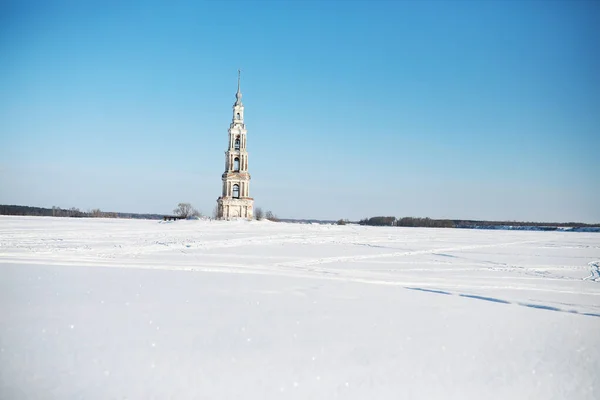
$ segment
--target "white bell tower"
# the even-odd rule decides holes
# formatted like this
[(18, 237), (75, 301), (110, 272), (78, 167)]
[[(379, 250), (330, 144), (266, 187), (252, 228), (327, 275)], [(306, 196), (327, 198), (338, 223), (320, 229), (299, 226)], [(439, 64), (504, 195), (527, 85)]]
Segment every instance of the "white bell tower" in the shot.
[(252, 220), (253, 216), (253, 198), (249, 197), (249, 189), (250, 175), (248, 172), (248, 153), (246, 149), (246, 143), (247, 131), (244, 122), (244, 107), (242, 101), (242, 95), (240, 89), (240, 70), (238, 70), (238, 87), (236, 95), (236, 100), (233, 106), (233, 117), (228, 131), (229, 135), (229, 141), (228, 148), (225, 153), (225, 171), (222, 176), (222, 196), (217, 199), (218, 209), (217, 215), (218, 219), (224, 219), (228, 220), (240, 218)]

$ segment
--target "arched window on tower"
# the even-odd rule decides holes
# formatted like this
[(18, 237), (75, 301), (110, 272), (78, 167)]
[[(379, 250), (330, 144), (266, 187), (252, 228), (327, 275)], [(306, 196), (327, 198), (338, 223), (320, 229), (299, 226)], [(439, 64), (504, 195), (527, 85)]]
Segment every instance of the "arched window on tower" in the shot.
[(239, 198), (240, 196), (239, 190), (239, 186), (238, 184), (234, 184), (233, 186), (233, 190), (232, 194), (233, 198)]
[(240, 118), (240, 113), (237, 113), (236, 115), (236, 119), (239, 120)]
[(237, 151), (241, 150), (240, 149), (240, 141), (239, 137), (235, 139), (234, 148)]
[(240, 162), (239, 158), (236, 157), (234, 160), (234, 170), (235, 172), (239, 172), (240, 168)]

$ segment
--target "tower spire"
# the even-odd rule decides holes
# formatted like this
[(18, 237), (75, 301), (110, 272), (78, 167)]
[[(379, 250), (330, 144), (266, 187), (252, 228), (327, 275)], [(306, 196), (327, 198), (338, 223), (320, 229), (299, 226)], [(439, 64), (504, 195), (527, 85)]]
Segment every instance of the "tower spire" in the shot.
[(238, 69), (238, 84), (236, 96), (236, 100), (235, 105), (242, 105), (242, 101), (241, 100), (242, 96), (240, 88), (240, 81), (241, 71), (242, 70)]

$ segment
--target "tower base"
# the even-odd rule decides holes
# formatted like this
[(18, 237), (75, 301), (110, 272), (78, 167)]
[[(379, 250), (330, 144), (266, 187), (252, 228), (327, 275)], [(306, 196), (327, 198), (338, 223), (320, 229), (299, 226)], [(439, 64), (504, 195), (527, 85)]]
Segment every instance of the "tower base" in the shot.
[(218, 206), (217, 219), (226, 220), (244, 219), (249, 220), (253, 220), (253, 206), (254, 200), (251, 198), (243, 198), (221, 197), (217, 201)]

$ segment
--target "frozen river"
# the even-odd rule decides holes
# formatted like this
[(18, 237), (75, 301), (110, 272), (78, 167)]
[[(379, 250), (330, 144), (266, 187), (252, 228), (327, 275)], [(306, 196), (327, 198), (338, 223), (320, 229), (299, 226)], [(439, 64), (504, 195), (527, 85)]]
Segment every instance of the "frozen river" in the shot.
[(308, 225), (261, 222), (180, 221), (169, 223), (142, 220), (0, 217), (0, 398), (5, 399), (118, 399), (183, 398), (316, 399), (387, 399), (410, 398), (445, 399), (596, 399), (600, 397), (600, 345), (600, 281), (597, 264), (600, 259), (600, 233), (501, 231)]

